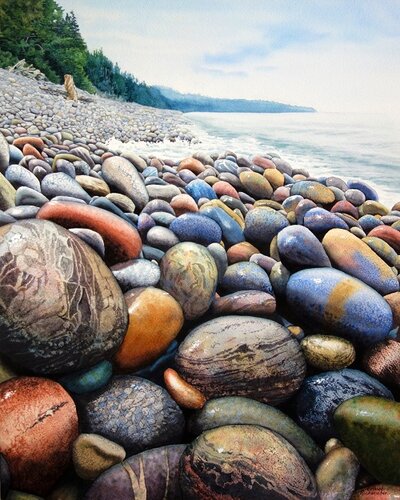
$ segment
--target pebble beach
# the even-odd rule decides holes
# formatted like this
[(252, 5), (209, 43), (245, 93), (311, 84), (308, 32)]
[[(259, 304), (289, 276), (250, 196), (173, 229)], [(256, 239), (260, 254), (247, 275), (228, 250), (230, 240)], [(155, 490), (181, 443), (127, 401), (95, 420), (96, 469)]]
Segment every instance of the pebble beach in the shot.
[[(318, 176), (267, 150), (244, 156), (232, 151), (204, 151), (189, 119), (179, 112), (144, 107), (78, 91), (78, 101), (68, 101), (63, 87), (0, 70), (0, 496), (9, 500), (254, 499), (387, 500), (400, 497), (400, 200), (390, 207), (379, 201), (379, 193), (363, 180), (346, 181), (334, 174)], [(197, 153), (177, 160), (161, 153), (135, 154), (134, 142), (151, 143), (182, 141), (198, 145)], [(112, 145), (131, 142), (129, 151)]]

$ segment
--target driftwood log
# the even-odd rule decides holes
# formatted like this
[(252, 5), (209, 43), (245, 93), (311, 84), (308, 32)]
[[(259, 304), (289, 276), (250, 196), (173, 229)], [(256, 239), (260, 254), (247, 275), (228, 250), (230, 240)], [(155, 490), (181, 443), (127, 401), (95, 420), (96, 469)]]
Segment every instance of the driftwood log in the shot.
[(78, 100), (78, 96), (74, 82), (72, 75), (68, 74), (67, 74), (65, 75), (64, 76), (64, 85), (67, 92), (67, 99), (76, 101)]

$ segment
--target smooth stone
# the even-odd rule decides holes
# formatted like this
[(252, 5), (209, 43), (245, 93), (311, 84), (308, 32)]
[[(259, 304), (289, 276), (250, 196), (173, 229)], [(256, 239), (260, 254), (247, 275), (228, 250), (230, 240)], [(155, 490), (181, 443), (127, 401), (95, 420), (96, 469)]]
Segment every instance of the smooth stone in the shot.
[(400, 403), (370, 396), (359, 396), (346, 401), (337, 408), (334, 415), (334, 423), (342, 442), (356, 454), (362, 466), (371, 474), (381, 482), (400, 486), (400, 471), (399, 467), (400, 459)]
[[(224, 203), (220, 199), (216, 200), (208, 200), (203, 204), (198, 203), (202, 212), (209, 208), (215, 208), (222, 209), (225, 213), (228, 216), (232, 219), (237, 222), (241, 229), (244, 229), (244, 224), (243, 217), (239, 216), (236, 212), (232, 210)], [(216, 211), (212, 216), (220, 225), (224, 232), (224, 226), (223, 219), (217, 216)], [(208, 212), (208, 216), (210, 216), (212, 212)], [(229, 223), (227, 227), (230, 227)]]
[(65, 375), (59, 378), (58, 382), (70, 392), (77, 394), (85, 394), (101, 388), (107, 384), (112, 375), (112, 365), (108, 360), (103, 360), (98, 363), (89, 369), (85, 369)]
[(176, 215), (173, 209), (169, 203), (164, 200), (159, 199), (155, 199), (148, 202), (145, 207), (142, 211), (141, 214), (146, 214), (150, 215), (155, 212), (165, 212), (175, 216)]
[(22, 206), (18, 206), (10, 208), (6, 211), (6, 214), (10, 215), (12, 217), (17, 220), (31, 219), (35, 218), (40, 208), (40, 207), (29, 205), (20, 205)]
[(79, 421), (83, 432), (98, 434), (119, 444), (129, 453), (138, 453), (147, 448), (152, 448), (180, 441), (184, 425), (184, 419), (180, 409), (164, 389), (148, 380), (130, 375), (112, 377), (110, 383), (103, 389), (80, 397), (78, 404)]
[(397, 254), (391, 246), (383, 240), (379, 238), (367, 236), (363, 238), (364, 243), (365, 243), (380, 257), (388, 264), (391, 266), (395, 266), (397, 262)]
[(261, 267), (269, 274), (276, 263), (277, 261), (271, 257), (259, 253), (251, 256), (249, 260), (251, 262), (253, 262)]
[(197, 159), (192, 157), (190, 157), (183, 159), (179, 164), (179, 165), (177, 169), (178, 173), (181, 170), (186, 169), (191, 171), (192, 172), (197, 175), (201, 173), (205, 170), (205, 167), (202, 162)]
[(10, 165), (5, 172), (5, 176), (15, 189), (17, 189), (22, 186), (25, 186), (34, 190), (40, 193), (41, 191), (40, 183), (36, 176), (31, 172), (27, 169), (19, 165)]
[(359, 215), (357, 208), (354, 205), (347, 201), (339, 201), (332, 207), (331, 212), (334, 213), (346, 213), (352, 216), (356, 219), (358, 219)]
[(129, 162), (133, 164), (133, 166), (141, 172), (147, 167), (147, 164), (145, 160), (139, 156), (132, 152), (125, 152), (127, 153), (122, 153), (121, 157), (126, 159), (130, 161)]
[(316, 208), (317, 206), (313, 201), (306, 199), (302, 199), (298, 204), (295, 209), (295, 219), (296, 217), (297, 224), (302, 225), (304, 224), (304, 217), (307, 212), (313, 208)]
[(396, 252), (398, 254), (400, 254), (400, 232), (393, 228), (389, 226), (382, 225), (375, 228), (371, 230), (367, 235), (371, 237), (376, 237), (380, 238), (390, 245)]
[(10, 154), (9, 145), (4, 136), (0, 131), (0, 173), (4, 173), (8, 166), (10, 162)]
[(325, 183), (327, 187), (331, 187), (332, 186), (342, 190), (344, 193), (348, 188), (348, 186), (345, 181), (344, 181), (340, 178), (333, 176), (327, 177)]
[(321, 243), (310, 230), (302, 226), (288, 226), (278, 233), (277, 240), (279, 255), (286, 267), (290, 269), (297, 269), (305, 267), (331, 267), (330, 261)]
[(0, 210), (6, 210), (15, 206), (16, 190), (3, 174), (0, 173)]
[(123, 342), (115, 356), (114, 361), (119, 369), (125, 371), (134, 371), (155, 361), (159, 356), (165, 352), (181, 330), (184, 321), (182, 309), (178, 303), (171, 295), (164, 291), (153, 287), (135, 289), (125, 294), (125, 300), (128, 308), (129, 320), (128, 328)]
[(3, 456), (3, 455), (0, 454), (0, 490), (2, 495), (6, 498), (8, 494), (10, 486), (10, 475), (9, 468), (6, 461)]
[(338, 216), (322, 208), (313, 208), (308, 210), (304, 216), (304, 226), (310, 230), (315, 234), (319, 235), (327, 232), (332, 229), (337, 228), (344, 229), (348, 229), (348, 225)]
[(267, 179), (273, 189), (275, 189), (284, 185), (285, 183), (285, 179), (283, 174), (276, 169), (266, 169), (263, 174), (263, 177)]
[(86, 205), (87, 203), (84, 201), (80, 199), (69, 196), (64, 196), (60, 195), (62, 196), (57, 196), (52, 199), (52, 202), (60, 201), (63, 202), (69, 202), (78, 203), (82, 205)]
[(389, 334), (392, 327), (393, 316), (390, 307), (377, 292), (362, 282), (336, 269), (321, 268), (303, 270), (291, 276), (286, 289), (286, 300), (297, 316), (315, 328), (322, 328), (333, 334), (364, 345), (372, 344), (385, 339)]
[(335, 267), (348, 274), (360, 280), (376, 290), (383, 295), (399, 291), (399, 282), (390, 267), (365, 243), (354, 235), (342, 229), (332, 229), (323, 237), (322, 244), (332, 263)]
[(217, 206), (202, 206), (200, 212), (201, 214), (211, 219), (217, 223), (221, 229), (222, 233), (222, 238), (228, 247), (244, 241), (245, 240), (242, 228), (238, 222), (232, 217), (228, 214), (226, 210)]
[(213, 185), (213, 189), (220, 198), (223, 196), (228, 196), (236, 199), (239, 200), (239, 195), (237, 191), (232, 185), (225, 181), (218, 181)]
[(388, 215), (389, 211), (389, 209), (381, 203), (377, 201), (369, 200), (368, 200), (362, 204), (359, 208), (359, 212), (361, 216), (370, 214), (373, 215), (377, 215), (384, 216)]
[(80, 199), (86, 202), (89, 202), (91, 198), (89, 194), (73, 179), (66, 174), (61, 172), (46, 175), (41, 184), (42, 193), (50, 199), (60, 195), (65, 195)]
[(121, 157), (115, 156), (106, 159), (103, 163), (102, 168), (102, 174), (105, 181), (109, 186), (113, 187), (130, 198), (139, 210), (143, 208), (149, 200), (149, 195), (142, 178), (133, 164), (128, 159)]
[(70, 176), (71, 178), (75, 179), (76, 177), (76, 173), (75, 169), (74, 164), (68, 161), (63, 159), (58, 159), (55, 165), (54, 171), (58, 172), (62, 172)]
[(242, 202), (238, 199), (228, 196), (223, 196), (220, 198), (222, 202), (232, 210), (239, 210), (241, 213), (244, 218), (245, 216), (248, 211), (248, 210)]
[(268, 208), (255, 208), (247, 213), (245, 220), (245, 226), (244, 233), (245, 237), (253, 243), (259, 248), (268, 247), (272, 240), (280, 231), (289, 225), (288, 220), (280, 213)]
[(110, 201), (124, 212), (129, 212), (134, 213), (136, 208), (135, 205), (131, 199), (127, 196), (120, 193), (110, 193), (106, 195), (106, 197)]
[(78, 476), (85, 480), (94, 480), (105, 471), (116, 464), (121, 462), (125, 459), (126, 455), (124, 448), (113, 442), (99, 435), (93, 434), (87, 434), (81, 433), (73, 444), (73, 451), (72, 458), (75, 470)]
[(272, 268), (269, 276), (272, 287), (274, 293), (281, 296), (285, 295), (286, 291), (287, 284), (290, 277), (290, 272), (281, 262), (277, 262)]
[(386, 301), (389, 305), (391, 309), (393, 314), (394, 324), (398, 326), (400, 326), (400, 292), (395, 292), (397, 293), (387, 295), (384, 297)]
[(153, 260), (157, 262), (158, 263), (160, 262), (165, 253), (163, 251), (148, 245), (143, 245), (142, 249), (143, 257), (148, 260)]
[(213, 220), (201, 214), (186, 213), (176, 218), (170, 225), (170, 230), (174, 232), (180, 241), (189, 241), (207, 246), (213, 243), (220, 243), (222, 236), (222, 232), (220, 226)]
[(130, 225), (136, 227), (129, 215), (135, 216), (137, 214), (129, 214), (127, 215), (123, 213), (121, 209), (120, 209), (115, 205), (108, 199), (105, 197), (101, 197), (95, 196), (90, 200), (89, 205), (105, 210), (117, 216), (125, 221)]
[(249, 194), (256, 199), (269, 199), (273, 193), (273, 189), (269, 181), (262, 175), (255, 172), (248, 171), (240, 173), (239, 177), (240, 181), (248, 194)]
[(294, 196), (290, 196), (283, 201), (282, 206), (284, 210), (288, 213), (295, 210), (299, 203), (304, 199), (302, 196), (298, 195), (292, 195)]
[(15, 202), (17, 206), (26, 205), (33, 205), (38, 207), (42, 206), (50, 200), (39, 192), (29, 187), (21, 186), (16, 191), (16, 195)]
[[(151, 215), (152, 219), (155, 221), (156, 225), (161, 225), (161, 226), (169, 228), (171, 224), (176, 218), (175, 216), (170, 214), (166, 212), (153, 212)], [(146, 215), (148, 214), (143, 214)]]
[(325, 457), (318, 468), (315, 476), (321, 500), (350, 500), (355, 487), (357, 477), (359, 470), (359, 463), (357, 458), (353, 452), (347, 448), (342, 447), (331, 450)]
[(358, 180), (351, 180), (347, 182), (347, 184), (350, 189), (357, 189), (363, 192), (367, 200), (371, 200), (378, 201), (378, 195), (376, 191), (366, 183), (362, 181)]
[(366, 351), (363, 356), (362, 364), (366, 372), (384, 382), (400, 388), (400, 340), (389, 339), (389, 340), (375, 344)]
[(334, 193), (327, 187), (317, 182), (313, 181), (302, 181), (294, 183), (291, 189), (291, 195), (300, 195), (304, 198), (308, 199), (318, 204), (327, 204), (334, 203), (335, 199)]
[(66, 391), (56, 382), (46, 379), (34, 377), (17, 377), (0, 384), (0, 425), (1, 429), (0, 450), (7, 462), (12, 480), (12, 487), (40, 495), (46, 495), (67, 468), (70, 460), (72, 445), (78, 434), (78, 419), (74, 402)]
[(157, 286), (160, 278), (160, 270), (158, 265), (146, 259), (135, 259), (123, 263), (117, 264), (111, 267), (112, 272), (123, 292), (125, 292), (134, 288)]
[(248, 290), (246, 291), (238, 291), (222, 297), (215, 298), (211, 306), (211, 312), (215, 315), (237, 314), (239, 315), (270, 316), (276, 311), (276, 299), (271, 295), (264, 292), (253, 290)]
[(94, 177), (87, 175), (78, 175), (74, 178), (82, 188), (92, 196), (106, 196), (110, 193), (110, 189), (108, 185), (102, 179), (98, 179)]
[(344, 192), (344, 193), (346, 200), (353, 205), (357, 207), (361, 206), (365, 201), (366, 200), (365, 196), (363, 192), (357, 189), (349, 189)]
[(228, 159), (219, 159), (214, 163), (214, 167), (218, 172), (223, 173), (228, 173), (232, 174), (236, 176), (238, 167), (237, 163)]
[[(9, 162), (6, 166), (10, 164), (17, 164), (22, 160), (24, 156), (22, 152), (15, 146), (11, 144), (9, 146), (9, 156), (10, 154)], [(0, 167), (0, 171), (4, 173), (4, 171), (3, 167)], [(0, 140), (1, 142), (1, 137)]]
[[(115, 352), (121, 342), (127, 326), (127, 311), (121, 291), (110, 271), (101, 259), (92, 249), (71, 233), (51, 222), (39, 220), (29, 220), (1, 227), (0, 262), (3, 267), (13, 265), (12, 272), (7, 274), (2, 286), (13, 287), (13, 293), (5, 293), (0, 312), (1, 337), (0, 344), (1, 352), (17, 363), (37, 373), (47, 374), (73, 371), (94, 364)], [(42, 286), (44, 279), (47, 286)]]
[(182, 499), (179, 483), (179, 462), (186, 445), (179, 444), (155, 448), (130, 457), (106, 471), (94, 481), (85, 496), (85, 500), (137, 500), (141, 499), (162, 500), (178, 500)]
[(311, 469), (314, 470), (323, 458), (323, 452), (309, 436), (295, 422), (279, 409), (273, 407), (248, 398), (240, 397), (224, 397), (210, 400), (204, 406), (201, 410), (192, 415), (189, 421), (189, 429), (190, 433), (196, 436), (210, 429), (228, 425), (255, 425), (263, 427), (273, 431), (279, 434), (284, 438), (293, 446), (303, 458)]
[(166, 251), (179, 243), (179, 239), (173, 231), (168, 228), (161, 226), (156, 226), (149, 229), (146, 236), (146, 240), (148, 244), (164, 251)]
[(187, 447), (181, 458), (181, 468), (180, 485), (185, 499), (208, 500), (216, 498), (243, 499), (252, 498), (256, 499), (269, 498), (318, 499), (319, 497), (314, 477), (304, 461), (292, 445), (279, 435), (260, 426), (246, 425), (229, 425), (206, 431)]
[(160, 263), (161, 276), (160, 283), (160, 287), (172, 295), (182, 307), (184, 313), (185, 319), (192, 320), (199, 318), (207, 311), (213, 299), (216, 290), (218, 275), (218, 270), (215, 262), (212, 256), (208, 250), (202, 246), (191, 242), (184, 242), (176, 245), (167, 251)]
[(4, 226), (5, 225), (10, 224), (16, 221), (16, 219), (7, 213), (0, 210), (0, 227)]
[(85, 242), (103, 258), (105, 254), (105, 247), (103, 239), (100, 234), (96, 232), (89, 229), (83, 228), (72, 228), (68, 230)]
[(97, 207), (70, 202), (52, 201), (42, 207), (38, 213), (36, 218), (50, 220), (66, 228), (73, 228), (80, 227), (90, 229), (100, 234), (104, 240), (105, 248), (105, 260), (111, 265), (139, 257), (142, 245), (140, 237), (136, 229), (125, 221), (110, 212)]
[(324, 442), (333, 437), (339, 437), (333, 425), (333, 414), (338, 406), (346, 400), (362, 395), (375, 395), (390, 399), (393, 399), (392, 393), (382, 384), (372, 377), (361, 371), (347, 368), (339, 371), (330, 371), (311, 376), (306, 378), (296, 397), (296, 411), (297, 419), (302, 428), (315, 439), (319, 442)]
[(301, 345), (307, 364), (322, 371), (335, 370), (340, 370), (349, 366), (355, 361), (356, 353), (353, 345), (347, 340), (337, 337), (326, 335), (309, 335), (301, 341)]
[(0, 357), (0, 383), (1, 383), (10, 379), (17, 376), (17, 374), (13, 368), (6, 361)]
[(258, 249), (255, 246), (248, 242), (244, 241), (236, 244), (230, 247), (227, 252), (228, 260), (229, 264), (233, 264), (238, 262), (249, 261), (251, 256), (259, 253)]
[(226, 271), (228, 266), (228, 262), (227, 253), (221, 244), (217, 243), (213, 243), (207, 247), (216, 264), (218, 272), (218, 283), (221, 282)]
[(185, 189), (188, 194), (197, 202), (202, 198), (206, 198), (210, 200), (218, 198), (214, 190), (205, 181), (200, 179), (196, 179), (188, 183)]
[(195, 201), (190, 195), (186, 194), (180, 194), (171, 199), (170, 204), (175, 213), (177, 217), (186, 213), (198, 212), (198, 207)]
[(272, 320), (257, 317), (232, 315), (215, 318), (193, 329), (180, 345), (175, 360), (178, 372), (184, 379), (203, 393), (207, 399), (225, 396), (242, 396), (275, 405), (287, 400), (299, 389), (305, 374), (305, 361), (298, 342), (292, 338), (286, 329)]
[(273, 294), (272, 287), (268, 275), (261, 267), (254, 263), (250, 262), (240, 262), (228, 266), (220, 285), (225, 293), (229, 293), (246, 290), (256, 290), (265, 292), (269, 294)]
[(168, 202), (170, 202), (173, 198), (181, 193), (180, 189), (176, 186), (171, 184), (167, 185), (148, 185), (147, 188), (148, 193), (151, 200), (162, 200)]

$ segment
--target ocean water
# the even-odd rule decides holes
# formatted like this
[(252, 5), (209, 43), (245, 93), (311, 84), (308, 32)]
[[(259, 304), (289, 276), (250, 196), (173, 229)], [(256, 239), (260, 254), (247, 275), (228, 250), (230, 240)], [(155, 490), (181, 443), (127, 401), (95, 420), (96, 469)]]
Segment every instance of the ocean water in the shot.
[(166, 158), (180, 159), (196, 151), (217, 152), (232, 150), (239, 154), (252, 155), (274, 151), (296, 167), (306, 167), (312, 176), (335, 175), (345, 179), (361, 179), (371, 184), (378, 192), (381, 201), (391, 207), (396, 202), (400, 200), (400, 117), (374, 114), (320, 113), (250, 114), (244, 113), (188, 113), (184, 115), (193, 123), (191, 127), (199, 141), (190, 144), (183, 142), (165, 142), (157, 144), (133, 143), (119, 147), (134, 151), (139, 154), (147, 154), (154, 153)]

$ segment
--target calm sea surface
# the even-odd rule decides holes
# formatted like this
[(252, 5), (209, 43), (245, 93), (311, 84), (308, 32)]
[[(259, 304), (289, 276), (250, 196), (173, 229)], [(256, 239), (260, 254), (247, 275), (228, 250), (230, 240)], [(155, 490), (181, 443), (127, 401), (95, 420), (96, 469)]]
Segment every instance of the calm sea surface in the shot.
[(189, 113), (184, 115), (194, 123), (194, 131), (202, 143), (188, 145), (184, 143), (162, 143), (158, 145), (132, 144), (131, 149), (144, 154), (153, 152), (165, 157), (181, 158), (192, 152), (201, 150), (206, 152), (231, 150), (241, 154), (251, 155), (273, 151), (278, 153), (296, 167), (306, 167), (313, 176), (326, 175), (336, 175), (345, 179), (363, 179), (376, 188), (380, 196), (380, 200), (390, 206), (400, 199), (400, 116), (334, 113), (289, 113), (281, 114), (225, 113)]

